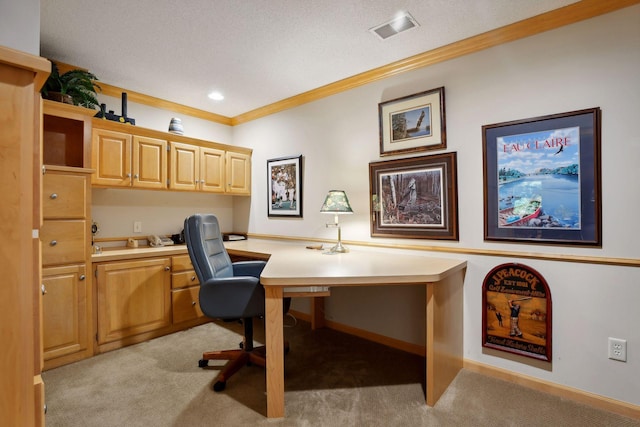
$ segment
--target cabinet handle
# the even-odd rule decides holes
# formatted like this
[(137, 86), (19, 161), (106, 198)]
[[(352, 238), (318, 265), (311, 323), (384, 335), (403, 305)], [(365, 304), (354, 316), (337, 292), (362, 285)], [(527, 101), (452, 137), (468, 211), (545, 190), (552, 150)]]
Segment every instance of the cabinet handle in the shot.
[(41, 291), (42, 295), (45, 295), (47, 293), (46, 288), (44, 284), (41, 284)]
[(200, 183), (203, 184), (205, 183), (205, 180), (200, 180)]
[(56, 240), (52, 240), (50, 243), (50, 246), (55, 246), (57, 245), (57, 241)]
[(165, 269), (165, 271), (169, 271), (170, 269), (171, 268), (167, 266), (163, 269)]
[(131, 178), (131, 173), (127, 173), (126, 177), (129, 178)]
[(196, 302), (194, 301), (192, 301), (192, 306), (196, 306)]
[(134, 176), (134, 179), (138, 179), (139, 177), (138, 173), (137, 175), (136, 173)]
[(83, 274), (79, 276), (79, 280), (81, 281), (85, 280), (86, 276)]
[(195, 281), (196, 277), (194, 276), (192, 276), (191, 281)]
[(50, 199), (57, 199), (58, 195), (56, 193), (52, 193), (50, 196)]

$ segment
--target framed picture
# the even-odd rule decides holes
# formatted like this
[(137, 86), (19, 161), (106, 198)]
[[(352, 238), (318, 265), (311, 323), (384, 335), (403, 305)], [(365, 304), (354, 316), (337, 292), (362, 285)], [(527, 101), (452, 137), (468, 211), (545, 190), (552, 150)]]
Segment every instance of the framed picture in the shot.
[(516, 263), (505, 263), (494, 268), (487, 274), (483, 282), (482, 296), (483, 312), (483, 347), (495, 349), (551, 362), (552, 358), (552, 301), (550, 289), (545, 279), (534, 269), (525, 265)]
[(484, 240), (522, 241), (533, 243), (601, 246), (600, 108), (583, 110), (483, 126), (484, 206)]
[(380, 103), (378, 107), (379, 113), (380, 155), (384, 156), (446, 148), (445, 115), (445, 108), (444, 87), (442, 87)]
[(295, 157), (290, 157), (267, 160), (268, 178), (268, 217), (302, 217), (302, 198), (303, 194), (302, 171), (302, 155)]
[(458, 240), (457, 189), (456, 152), (426, 156), (370, 163), (369, 167), (372, 217), (371, 232), (372, 237), (389, 237)]

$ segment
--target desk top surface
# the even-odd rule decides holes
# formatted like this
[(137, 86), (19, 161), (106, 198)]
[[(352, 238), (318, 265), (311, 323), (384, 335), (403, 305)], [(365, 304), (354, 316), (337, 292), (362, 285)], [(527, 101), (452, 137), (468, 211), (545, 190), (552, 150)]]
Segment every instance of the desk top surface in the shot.
[(348, 286), (384, 284), (409, 284), (435, 282), (442, 280), (449, 275), (466, 267), (466, 261), (457, 259), (436, 258), (426, 255), (407, 254), (403, 251), (391, 249), (383, 250), (362, 247), (356, 248), (350, 247), (350, 252), (342, 254), (327, 254), (319, 250), (307, 249), (305, 244), (255, 239), (241, 241), (225, 242), (226, 249), (241, 252), (270, 255), (269, 261), (261, 275), (261, 283), (265, 286), (297, 286), (320, 285), (329, 286), (333, 285)]

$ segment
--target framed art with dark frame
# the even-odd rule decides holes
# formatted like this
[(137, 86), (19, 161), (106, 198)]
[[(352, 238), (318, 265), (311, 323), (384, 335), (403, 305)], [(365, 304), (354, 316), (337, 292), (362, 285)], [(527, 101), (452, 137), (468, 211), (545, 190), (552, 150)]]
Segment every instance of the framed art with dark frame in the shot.
[(303, 194), (302, 169), (302, 155), (294, 157), (286, 157), (267, 160), (268, 178), (268, 217), (295, 217), (302, 218)]
[(458, 240), (457, 185), (456, 152), (425, 156), (369, 163), (371, 206), (371, 237), (383, 237)]
[(380, 103), (378, 107), (379, 113), (380, 155), (384, 156), (446, 148), (445, 111), (444, 87), (441, 87), (412, 95)]
[(488, 241), (519, 241), (531, 243), (602, 246), (601, 213), (600, 108), (582, 110), (483, 126), (484, 239)]

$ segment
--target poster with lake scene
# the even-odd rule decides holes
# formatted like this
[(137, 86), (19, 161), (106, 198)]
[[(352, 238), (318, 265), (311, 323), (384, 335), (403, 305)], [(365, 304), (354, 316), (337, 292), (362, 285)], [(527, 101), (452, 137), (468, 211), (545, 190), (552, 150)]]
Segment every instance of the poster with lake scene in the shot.
[(482, 126), (483, 144), (484, 240), (524, 241), (541, 244), (560, 244), (602, 246), (601, 214), (601, 162), (600, 158), (601, 116), (599, 108), (587, 109)]
[(580, 134), (578, 126), (570, 128), (547, 130), (525, 134), (498, 137), (496, 146), (498, 165), (498, 193), (499, 201), (497, 213), (499, 228), (525, 227), (530, 228), (559, 227), (578, 230), (581, 228), (580, 166)]

